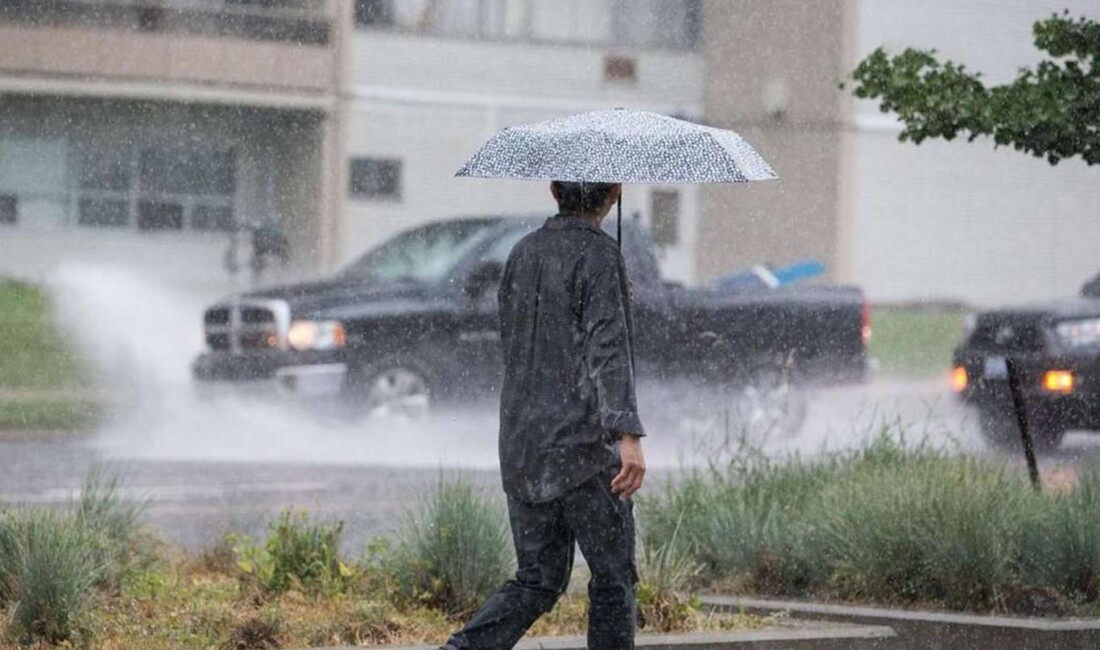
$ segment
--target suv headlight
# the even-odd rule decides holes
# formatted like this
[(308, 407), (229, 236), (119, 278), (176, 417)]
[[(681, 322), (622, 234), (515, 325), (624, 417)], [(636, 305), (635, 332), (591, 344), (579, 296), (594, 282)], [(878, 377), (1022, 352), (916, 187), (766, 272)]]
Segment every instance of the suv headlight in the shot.
[(1100, 345), (1100, 318), (1063, 321), (1056, 324), (1056, 331), (1060, 340), (1065, 346), (1073, 348), (1089, 347)]
[(325, 350), (343, 348), (346, 344), (346, 332), (343, 324), (337, 321), (296, 321), (291, 324), (287, 338), (288, 342), (292, 348), (299, 351), (316, 350)]

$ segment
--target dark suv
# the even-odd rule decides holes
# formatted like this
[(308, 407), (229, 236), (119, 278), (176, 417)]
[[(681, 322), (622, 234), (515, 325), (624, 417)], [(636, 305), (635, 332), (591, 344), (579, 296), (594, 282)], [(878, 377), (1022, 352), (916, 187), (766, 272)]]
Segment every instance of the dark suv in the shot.
[(963, 400), (977, 406), (982, 431), (987, 440), (998, 446), (1014, 445), (1021, 439), (1008, 386), (1007, 360), (1012, 359), (1018, 369), (1029, 425), (1037, 449), (1054, 449), (1068, 430), (1100, 430), (1100, 279), (1099, 275), (1084, 286), (1078, 298), (1048, 304), (978, 313), (968, 320), (966, 336), (954, 353), (953, 387)]

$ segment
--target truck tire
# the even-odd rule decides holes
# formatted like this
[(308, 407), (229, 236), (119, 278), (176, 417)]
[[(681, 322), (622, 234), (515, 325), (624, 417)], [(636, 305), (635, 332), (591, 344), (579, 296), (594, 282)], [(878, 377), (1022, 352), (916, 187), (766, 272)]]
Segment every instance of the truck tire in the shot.
[(344, 390), (344, 401), (351, 412), (358, 417), (383, 418), (394, 417), (415, 419), (427, 416), (433, 405), (433, 381), (429, 366), (414, 356), (402, 355), (387, 357), (356, 367), (349, 371)]
[(805, 423), (808, 407), (807, 393), (789, 366), (767, 363), (753, 367), (745, 374), (739, 387), (734, 390), (733, 428), (738, 433), (758, 442), (773, 436), (788, 437), (797, 434)]
[[(1022, 447), (1022, 440), (1017, 418), (1011, 406), (998, 406), (988, 405), (979, 407), (978, 416), (980, 430), (986, 442), (994, 448), (1005, 451), (1020, 451)], [(1049, 452), (1058, 448), (1065, 434), (1065, 430), (1040, 420), (1029, 421), (1029, 428), (1034, 448), (1037, 453)]]

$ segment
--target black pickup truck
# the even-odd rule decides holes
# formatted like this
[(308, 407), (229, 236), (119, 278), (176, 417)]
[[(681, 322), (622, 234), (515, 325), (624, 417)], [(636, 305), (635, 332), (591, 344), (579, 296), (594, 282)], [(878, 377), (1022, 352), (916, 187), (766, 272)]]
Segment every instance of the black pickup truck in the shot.
[(1021, 439), (1008, 383), (1007, 358), (1014, 360), (1023, 394), (1027, 420), (1036, 448), (1048, 450), (1056, 448), (1068, 430), (1100, 430), (1100, 279), (1099, 275), (1083, 287), (1079, 298), (1046, 304), (980, 313), (968, 319), (966, 334), (954, 354), (953, 387), (964, 401), (977, 406), (982, 433), (991, 444), (1004, 447), (1017, 445)]
[[(463, 402), (493, 395), (500, 374), (496, 290), (509, 251), (520, 238), (542, 224), (545, 218), (487, 217), (433, 222), (398, 235), (354, 261), (332, 278), (248, 293), (216, 303), (203, 314), (207, 349), (193, 361), (193, 378), (208, 389), (227, 383), (259, 382), (281, 392), (304, 395), (337, 394), (343, 402), (374, 413), (418, 411), (438, 400)], [(728, 386), (751, 403), (752, 418), (770, 418), (782, 427), (798, 427), (804, 414), (804, 399), (792, 399), (796, 386), (817, 381), (859, 381), (864, 377), (870, 324), (862, 293), (855, 288), (816, 286), (737, 293), (688, 288), (662, 281), (647, 232), (629, 222), (623, 228), (623, 250), (633, 288), (637, 364), (640, 381), (688, 380)]]

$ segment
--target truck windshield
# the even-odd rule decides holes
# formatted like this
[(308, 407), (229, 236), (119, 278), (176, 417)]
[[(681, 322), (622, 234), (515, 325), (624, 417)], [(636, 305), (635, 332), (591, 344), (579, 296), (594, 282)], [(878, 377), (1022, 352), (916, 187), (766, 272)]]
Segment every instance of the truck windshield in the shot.
[(340, 275), (365, 280), (400, 281), (410, 280), (430, 284), (437, 283), (446, 278), (459, 262), (489, 236), (497, 222), (493, 220), (477, 220), (436, 223), (417, 228), (400, 234), (360, 257), (344, 269)]

